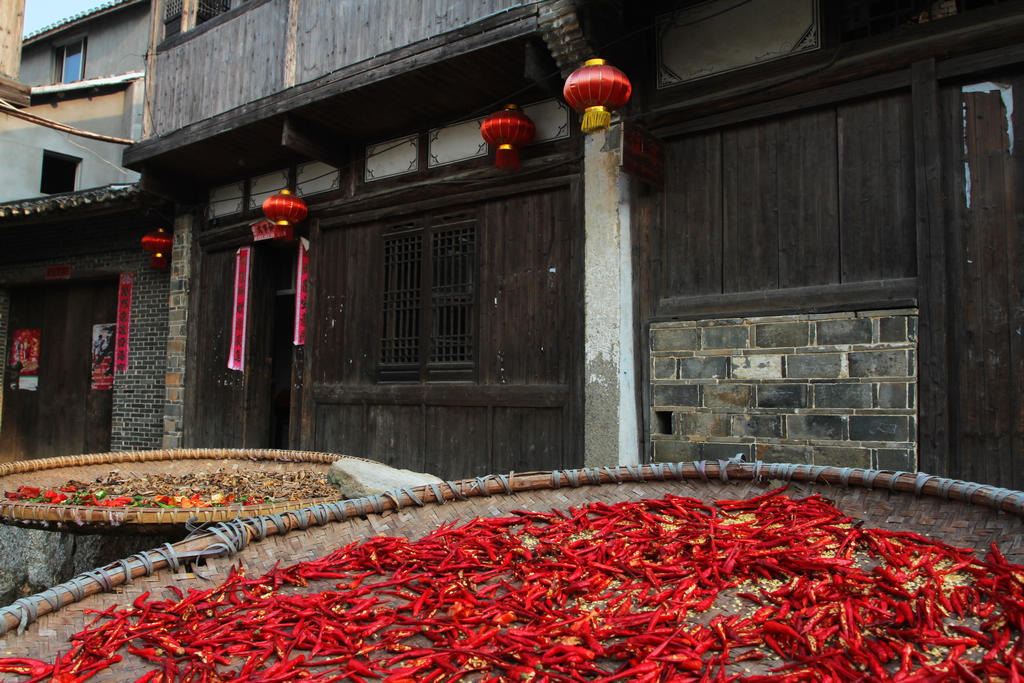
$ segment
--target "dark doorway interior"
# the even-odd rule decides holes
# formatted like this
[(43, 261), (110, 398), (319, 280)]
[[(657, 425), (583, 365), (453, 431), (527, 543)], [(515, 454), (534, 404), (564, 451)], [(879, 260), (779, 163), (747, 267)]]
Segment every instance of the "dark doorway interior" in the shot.
[(269, 265), (274, 286), (271, 350), (271, 374), (270, 389), (272, 422), (270, 447), (278, 448), (289, 448), (289, 420), (292, 398), (292, 384), (294, 324), (296, 293), (295, 289), (297, 252), (293, 245), (286, 248), (270, 248)]

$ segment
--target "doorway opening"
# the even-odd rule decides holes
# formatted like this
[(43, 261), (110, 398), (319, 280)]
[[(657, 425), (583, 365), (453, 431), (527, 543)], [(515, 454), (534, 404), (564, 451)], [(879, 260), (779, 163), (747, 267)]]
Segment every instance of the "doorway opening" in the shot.
[(270, 446), (274, 448), (287, 449), (289, 445), (291, 408), (296, 380), (293, 376), (294, 360), (294, 347), (293, 343), (296, 294), (297, 246), (287, 244), (287, 248), (270, 248), (270, 265), (274, 286), (271, 349), (271, 372), (270, 391), (271, 421)]

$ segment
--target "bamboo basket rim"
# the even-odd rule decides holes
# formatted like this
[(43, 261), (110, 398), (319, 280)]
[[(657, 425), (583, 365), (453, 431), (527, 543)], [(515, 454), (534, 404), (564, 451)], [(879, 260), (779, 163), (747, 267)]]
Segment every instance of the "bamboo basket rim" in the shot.
[(994, 517), (1002, 512), (1024, 518), (1024, 492), (919, 473), (781, 463), (743, 463), (736, 460), (706, 461), (544, 471), (490, 475), (390, 491), (370, 497), (341, 500), (255, 517), (236, 518), (199, 530), (183, 540), (134, 555), (79, 575), (64, 583), (0, 609), (0, 636), (16, 627), (19, 633), (40, 617), (101, 592), (110, 592), (121, 585), (170, 567), (175, 572), (185, 565), (216, 557), (233, 556), (255, 541), (296, 530), (377, 517), (403, 508), (437, 506), (473, 498), (509, 495), (514, 493), (611, 484), (636, 484), (672, 481), (716, 484), (734, 482), (770, 483), (777, 482), (885, 491), (944, 501), (962, 502), (990, 510)]
[[(341, 498), (340, 494), (336, 497), (315, 497), (261, 504), (194, 508), (172, 508), (119, 506), (111, 507), (40, 503), (0, 499), (0, 523), (43, 529), (89, 532), (99, 530), (137, 533), (172, 527), (225, 521), (236, 518), (272, 514)], [(161, 449), (83, 454), (18, 461), (0, 464), (0, 482), (7, 476), (59, 469), (68, 469), (68, 476), (73, 478), (75, 468), (108, 464), (176, 462), (191, 460), (244, 460), (256, 463), (262, 462), (330, 464), (340, 460), (372, 461), (354, 456), (323, 452), (277, 449), (184, 448), (180, 449)]]

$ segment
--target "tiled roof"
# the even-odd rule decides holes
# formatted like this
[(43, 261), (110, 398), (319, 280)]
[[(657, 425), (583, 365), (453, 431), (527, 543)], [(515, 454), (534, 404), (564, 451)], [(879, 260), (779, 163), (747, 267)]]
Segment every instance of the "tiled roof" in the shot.
[(142, 0), (108, 0), (91, 9), (80, 12), (37, 30), (23, 36), (23, 42), (28, 42), (42, 35), (68, 26), (83, 20), (88, 19), (95, 15), (123, 6), (137, 3)]
[(74, 192), (50, 195), (43, 197), (0, 203), (0, 220), (48, 214), (52, 215), (86, 206), (99, 206), (107, 204), (113, 205), (140, 197), (144, 194), (138, 184), (118, 184)]

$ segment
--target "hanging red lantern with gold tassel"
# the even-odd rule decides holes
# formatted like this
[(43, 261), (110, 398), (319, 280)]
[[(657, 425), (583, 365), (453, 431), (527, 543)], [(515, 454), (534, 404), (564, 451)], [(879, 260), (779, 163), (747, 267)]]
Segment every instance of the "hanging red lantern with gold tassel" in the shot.
[(147, 234), (141, 240), (142, 248), (153, 255), (150, 260), (150, 267), (156, 269), (166, 269), (169, 265), (169, 254), (173, 245), (173, 240), (170, 234), (163, 228), (159, 228), (155, 231)]
[(280, 226), (293, 225), (305, 219), (308, 213), (308, 207), (302, 199), (292, 194), (289, 190), (285, 189), (265, 199), (262, 205), (262, 210), (269, 220)]
[(581, 129), (586, 134), (608, 129), (611, 122), (611, 111), (620, 108), (628, 102), (632, 88), (630, 81), (622, 71), (601, 59), (589, 59), (566, 79), (563, 91), (564, 98), (571, 107), (584, 114)]
[(481, 134), (484, 140), (491, 146), (497, 146), (495, 157), (495, 166), (500, 169), (509, 170), (517, 170), (519, 166), (519, 157), (517, 147), (525, 145), (533, 140), (535, 133), (535, 126), (528, 116), (524, 113), (514, 104), (508, 104), (503, 110), (490, 115), (484, 119), (481, 125)]

